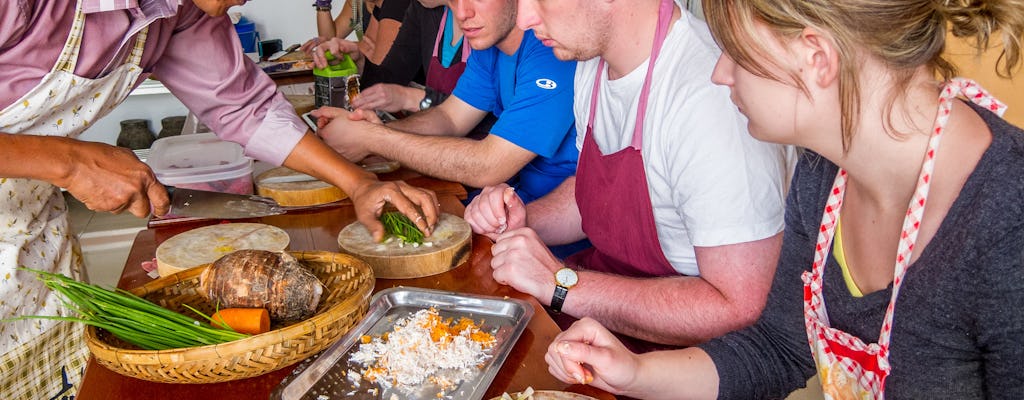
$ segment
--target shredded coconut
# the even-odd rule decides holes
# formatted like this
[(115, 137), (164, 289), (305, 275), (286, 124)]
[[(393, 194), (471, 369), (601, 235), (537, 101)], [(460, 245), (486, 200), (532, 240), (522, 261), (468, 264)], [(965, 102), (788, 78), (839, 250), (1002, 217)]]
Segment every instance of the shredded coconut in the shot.
[(435, 308), (418, 311), (409, 317), (397, 321), (393, 330), (376, 337), (364, 336), (358, 350), (352, 354), (350, 361), (363, 365), (362, 375), (367, 381), (379, 383), (383, 387), (391, 387), (412, 389), (429, 380), (447, 390), (453, 387), (458, 383), (437, 374), (447, 371), (468, 375), (492, 356), (485, 351), (495, 346), (496, 340), (492, 334), (482, 331), (476, 323), (464, 317), (456, 321), (441, 318)]

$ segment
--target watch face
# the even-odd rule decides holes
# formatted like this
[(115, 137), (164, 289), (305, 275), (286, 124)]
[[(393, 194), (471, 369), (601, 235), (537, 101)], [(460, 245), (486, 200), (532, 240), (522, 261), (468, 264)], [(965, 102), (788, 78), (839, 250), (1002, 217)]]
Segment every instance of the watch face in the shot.
[(556, 272), (556, 282), (560, 285), (566, 287), (570, 287), (574, 286), (577, 282), (578, 278), (577, 274), (572, 270), (568, 268), (562, 268)]

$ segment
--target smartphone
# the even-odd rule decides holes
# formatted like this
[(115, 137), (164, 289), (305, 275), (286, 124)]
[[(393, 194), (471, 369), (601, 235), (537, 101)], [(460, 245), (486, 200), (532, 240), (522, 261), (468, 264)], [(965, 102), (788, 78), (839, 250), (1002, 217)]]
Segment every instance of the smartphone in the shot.
[(317, 125), (316, 118), (311, 115), (311, 111), (301, 115), (301, 117), (311, 129), (315, 133), (319, 130)]

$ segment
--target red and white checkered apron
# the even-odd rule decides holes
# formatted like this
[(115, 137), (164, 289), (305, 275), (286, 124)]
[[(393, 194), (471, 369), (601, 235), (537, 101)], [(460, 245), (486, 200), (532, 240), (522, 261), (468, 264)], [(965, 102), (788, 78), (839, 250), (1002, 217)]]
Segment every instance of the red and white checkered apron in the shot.
[(809, 344), (816, 361), (825, 399), (884, 399), (884, 384), (891, 368), (888, 361), (894, 306), (914, 248), (934, 168), (934, 159), (955, 97), (961, 95), (1001, 116), (1007, 107), (971, 80), (956, 78), (945, 84), (939, 99), (939, 109), (914, 195), (909, 205), (902, 229), (895, 267), (892, 294), (877, 343), (866, 344), (858, 338), (830, 326), (822, 292), (825, 261), (831, 248), (836, 222), (842, 203), (847, 176), (846, 171), (839, 169), (825, 208), (819, 230), (812, 270), (802, 274), (804, 285), (804, 317)]

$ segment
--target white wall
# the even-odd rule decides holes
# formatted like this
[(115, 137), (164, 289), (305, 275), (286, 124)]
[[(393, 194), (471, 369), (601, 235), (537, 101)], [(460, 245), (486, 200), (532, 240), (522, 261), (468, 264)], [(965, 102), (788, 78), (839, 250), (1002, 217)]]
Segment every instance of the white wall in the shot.
[[(312, 6), (314, 0), (253, 0), (244, 5), (232, 8), (229, 12), (241, 12), (246, 18), (255, 23), (262, 40), (281, 39), (284, 47), (294, 44), (300, 44), (316, 36), (315, 10)], [(337, 15), (345, 0), (333, 0), (334, 6), (334, 14)]]

